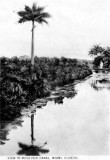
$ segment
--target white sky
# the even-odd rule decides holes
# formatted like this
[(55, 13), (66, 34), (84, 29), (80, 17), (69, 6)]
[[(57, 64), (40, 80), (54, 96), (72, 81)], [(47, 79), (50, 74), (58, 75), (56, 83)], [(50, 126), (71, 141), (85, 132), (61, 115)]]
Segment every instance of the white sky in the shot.
[(0, 7), (0, 57), (3, 56), (11, 57), (12, 56), (19, 56), (26, 55), (30, 56), (31, 46), (31, 23), (17, 24), (18, 19), (18, 15), (14, 11), (24, 10), (24, 5), (32, 5), (32, 2), (38, 2), (39, 6), (47, 6), (46, 9), (53, 17), (49, 20), (49, 26), (45, 25), (36, 25), (35, 36), (35, 55), (40, 56), (47, 56), (52, 57), (56, 56), (59, 57), (63, 56), (73, 58), (89, 58), (88, 51), (93, 45), (97, 43), (103, 46), (110, 46), (110, 0), (37, 0), (39, 1), (33, 0), (1, 0)]

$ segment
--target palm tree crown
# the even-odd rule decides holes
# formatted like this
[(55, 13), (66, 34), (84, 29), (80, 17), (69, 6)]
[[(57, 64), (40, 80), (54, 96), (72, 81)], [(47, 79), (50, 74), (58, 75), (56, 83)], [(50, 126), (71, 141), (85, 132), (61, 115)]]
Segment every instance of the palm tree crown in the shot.
[(25, 5), (24, 11), (19, 11), (18, 14), (20, 17), (19, 21), (17, 22), (19, 23), (23, 23), (29, 21), (33, 22), (32, 23), (32, 36), (31, 51), (31, 63), (33, 67), (34, 65), (34, 31), (35, 27), (34, 22), (40, 23), (40, 24), (44, 23), (48, 24), (48, 21), (47, 23), (46, 19), (51, 17), (49, 13), (45, 12), (44, 11), (45, 7), (40, 7), (36, 5), (38, 4), (34, 3), (33, 4), (31, 9), (29, 6)]
[(19, 21), (17, 22), (19, 23), (23, 23), (29, 21), (34, 21), (40, 23), (44, 23), (42, 22), (48, 23), (46, 20), (46, 18), (50, 18), (51, 17), (49, 13), (45, 12), (44, 11), (45, 7), (40, 7), (36, 5), (38, 4), (34, 3), (32, 6), (32, 8), (26, 5), (25, 6), (24, 11), (19, 11), (18, 14), (20, 17)]
[(89, 51), (89, 55), (92, 56), (96, 56), (99, 52), (101, 54), (102, 53), (106, 50), (105, 49), (98, 45), (94, 45), (92, 49)]

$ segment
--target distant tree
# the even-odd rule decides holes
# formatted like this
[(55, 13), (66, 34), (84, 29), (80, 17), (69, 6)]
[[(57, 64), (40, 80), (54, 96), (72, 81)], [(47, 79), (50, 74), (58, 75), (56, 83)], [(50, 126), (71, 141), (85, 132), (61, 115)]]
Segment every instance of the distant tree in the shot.
[(110, 47), (107, 47), (106, 51), (109, 52), (110, 55)]
[(20, 18), (18, 22), (18, 23), (22, 23), (30, 21), (32, 22), (32, 36), (31, 51), (31, 64), (34, 65), (34, 36), (35, 22), (39, 23), (40, 24), (44, 23), (48, 24), (48, 21), (47, 23), (46, 19), (51, 17), (49, 13), (45, 12), (44, 11), (45, 7), (40, 7), (36, 5), (38, 4), (34, 3), (33, 2), (32, 8), (26, 5), (25, 6), (24, 11), (19, 11), (18, 14), (20, 17)]
[(94, 68), (98, 68), (100, 65), (101, 61), (103, 61), (103, 60), (102, 56), (97, 56), (94, 60), (93, 62)]
[(110, 57), (110, 47), (107, 47), (105, 51), (103, 52), (103, 56), (106, 57)]
[(98, 45), (95, 45), (90, 49), (89, 54), (91, 56), (95, 56), (99, 54), (97, 53), (101, 54), (106, 50), (104, 48)]

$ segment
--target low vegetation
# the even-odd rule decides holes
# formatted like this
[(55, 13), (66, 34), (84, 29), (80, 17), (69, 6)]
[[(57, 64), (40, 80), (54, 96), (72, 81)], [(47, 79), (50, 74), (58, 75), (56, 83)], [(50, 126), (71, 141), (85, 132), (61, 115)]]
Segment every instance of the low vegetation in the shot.
[(40, 57), (42, 58), (35, 57), (35, 63), (33, 68), (32, 68), (30, 59), (25, 57), (19, 57), (21, 58), (15, 57), (11, 58), (2, 57), (0, 58), (1, 66), (0, 91), (1, 89), (0, 95), (1, 103), (0, 107), (1, 115), (1, 120), (12, 120), (17, 117), (19, 117), (21, 113), (21, 108), (26, 107), (32, 103), (35, 99), (49, 96), (50, 92), (57, 86), (62, 86), (66, 84), (71, 83), (77, 80), (83, 79), (92, 73), (91, 69), (88, 66), (88, 62), (82, 62), (75, 59), (72, 59), (63, 57), (59, 59), (60, 58), (50, 58)]

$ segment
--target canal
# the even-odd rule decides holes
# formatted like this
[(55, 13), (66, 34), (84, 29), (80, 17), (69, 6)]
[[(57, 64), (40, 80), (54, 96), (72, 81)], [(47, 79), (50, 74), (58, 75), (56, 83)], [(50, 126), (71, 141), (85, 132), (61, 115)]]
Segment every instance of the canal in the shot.
[[(20, 155), (25, 156), (23, 155), (50, 156), (56, 156), (89, 155), (110, 155), (109, 149), (110, 135), (110, 122), (109, 124), (110, 118), (110, 73), (95, 73), (95, 71), (92, 75), (85, 80), (78, 82), (74, 87), (74, 84), (68, 85), (61, 89), (57, 88), (53, 94), (54, 96), (56, 91), (59, 97), (55, 98), (48, 97), (48, 102), (46, 99), (46, 103), (44, 107), (38, 107), (32, 111), (28, 110), (23, 110), (22, 117), (18, 118), (14, 122), (5, 124), (1, 132), (1, 136), (0, 155)], [(62, 95), (62, 91), (67, 93), (71, 93), (70, 96), (60, 96), (60, 91)], [(73, 96), (73, 89), (75, 94)]]

